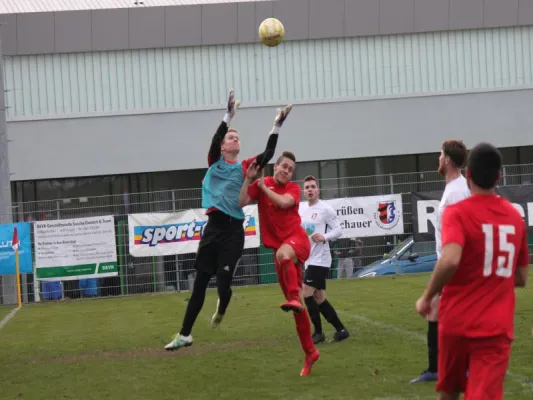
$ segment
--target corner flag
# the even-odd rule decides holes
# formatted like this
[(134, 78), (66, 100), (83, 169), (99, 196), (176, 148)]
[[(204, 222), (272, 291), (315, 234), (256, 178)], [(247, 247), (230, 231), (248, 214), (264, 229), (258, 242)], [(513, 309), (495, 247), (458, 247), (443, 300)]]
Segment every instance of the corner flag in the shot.
[(19, 247), (20, 243), (18, 237), (18, 232), (16, 227), (15, 226), (12, 242), (12, 247), (14, 251), (17, 251)]

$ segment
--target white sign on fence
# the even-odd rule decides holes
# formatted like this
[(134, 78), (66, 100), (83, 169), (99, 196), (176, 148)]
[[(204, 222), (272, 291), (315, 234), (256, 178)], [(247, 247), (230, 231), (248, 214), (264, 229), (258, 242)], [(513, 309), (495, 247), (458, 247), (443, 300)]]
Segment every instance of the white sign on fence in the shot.
[(74, 280), (88, 278), (93, 278), (118, 275), (114, 220), (114, 216), (105, 216), (101, 217), (95, 217), (34, 222), (34, 231), (36, 275), (38, 280)]
[(326, 201), (336, 212), (343, 229), (343, 238), (395, 235), (404, 233), (402, 198), (400, 194), (387, 195), (330, 199)]
[[(206, 209), (192, 209), (183, 212), (165, 213), (154, 213), (132, 214), (128, 215), (129, 245), (130, 254), (135, 257), (156, 256), (196, 253), (207, 221)], [(245, 231), (245, 243), (244, 248), (256, 248), (260, 246), (259, 218), (257, 205), (250, 205), (243, 208), (245, 215), (245, 220), (243, 224)]]

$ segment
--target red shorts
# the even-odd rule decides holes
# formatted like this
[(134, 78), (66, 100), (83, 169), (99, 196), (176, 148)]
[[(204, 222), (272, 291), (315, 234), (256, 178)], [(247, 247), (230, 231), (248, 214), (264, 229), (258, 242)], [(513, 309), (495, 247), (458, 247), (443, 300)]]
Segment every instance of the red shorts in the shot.
[[(298, 287), (302, 287), (303, 283), (303, 264), (306, 262), (310, 255), (311, 247), (309, 238), (305, 235), (300, 235), (296, 234), (288, 238), (282, 242), (282, 245), (285, 244), (289, 245), (294, 251), (297, 258), (300, 263), (296, 265), (297, 273), (297, 281)], [(275, 265), (278, 276), (278, 280), (283, 289), (286, 287), (284, 274), (282, 272), (280, 266), (274, 256)], [(278, 249), (275, 249), (274, 254), (275, 255)]]
[(499, 400), (503, 398), (503, 384), (509, 362), (511, 344), (511, 340), (505, 336), (485, 338), (469, 338), (462, 336), (451, 335), (439, 332), (438, 379), (436, 387), (437, 391), (449, 393), (465, 393), (464, 400)]
[(309, 237), (308, 237), (303, 230), (299, 235), (298, 233), (294, 235), (289, 237), (283, 241), (282, 245), (285, 244), (290, 246), (294, 251), (298, 260), (299, 260), (302, 265), (306, 262), (310, 255), (311, 250), (311, 246)]

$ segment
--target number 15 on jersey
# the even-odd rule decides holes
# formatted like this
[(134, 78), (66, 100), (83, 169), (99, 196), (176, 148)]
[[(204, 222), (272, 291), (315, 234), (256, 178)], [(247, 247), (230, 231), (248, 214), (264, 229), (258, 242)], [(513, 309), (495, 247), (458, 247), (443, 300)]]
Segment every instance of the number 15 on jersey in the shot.
[(483, 275), (486, 277), (491, 276), (493, 272), (493, 261), (496, 254), (497, 256), (497, 261), (495, 274), (500, 277), (509, 278), (513, 275), (513, 268), (516, 249), (512, 239), (516, 233), (516, 229), (514, 225), (502, 225), (482, 224), (482, 230), (485, 238), (484, 261)]

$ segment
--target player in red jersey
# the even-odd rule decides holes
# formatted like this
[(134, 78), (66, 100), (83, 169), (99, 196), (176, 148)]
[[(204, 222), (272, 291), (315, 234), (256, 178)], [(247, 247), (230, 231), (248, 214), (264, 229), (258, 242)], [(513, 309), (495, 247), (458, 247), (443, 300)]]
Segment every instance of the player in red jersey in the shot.
[[(306, 309), (302, 305), (303, 265), (310, 255), (310, 242), (306, 233), (301, 224), (301, 219), (299, 213), (299, 204), (301, 196), (301, 190), (299, 185), (291, 180), (295, 167), (295, 155), (290, 152), (283, 152), (275, 164), (273, 176), (263, 177), (264, 171), (255, 162), (250, 165), (240, 194), (239, 205), (243, 207), (254, 201), (258, 202), (260, 229), (264, 246), (274, 250), (275, 258), (275, 265), (280, 286), (286, 299), (281, 305), (281, 309), (287, 312), (293, 311), (297, 331), (302, 348), (306, 356), (300, 375), (305, 376), (310, 374), (312, 366), (320, 357), (319, 351), (315, 347), (312, 339), (310, 319)], [(254, 181), (259, 172), (261, 177)]]
[(515, 287), (523, 287), (527, 279), (529, 259), (526, 226), (519, 213), (511, 203), (495, 193), (495, 187), (499, 179), (502, 161), (500, 152), (490, 144), (480, 143), (469, 152), (466, 174), (472, 196), (444, 209), (442, 225), (442, 255), (437, 264), (425, 292), (416, 305), (417, 311), (425, 317), (431, 310), (431, 299), (442, 290), (439, 308), (439, 344), (438, 366), (439, 374), (436, 387), (441, 400), (457, 399), (463, 391), (467, 400), (498, 400), (503, 398), (503, 384), (509, 360), (511, 344), (514, 337)]

